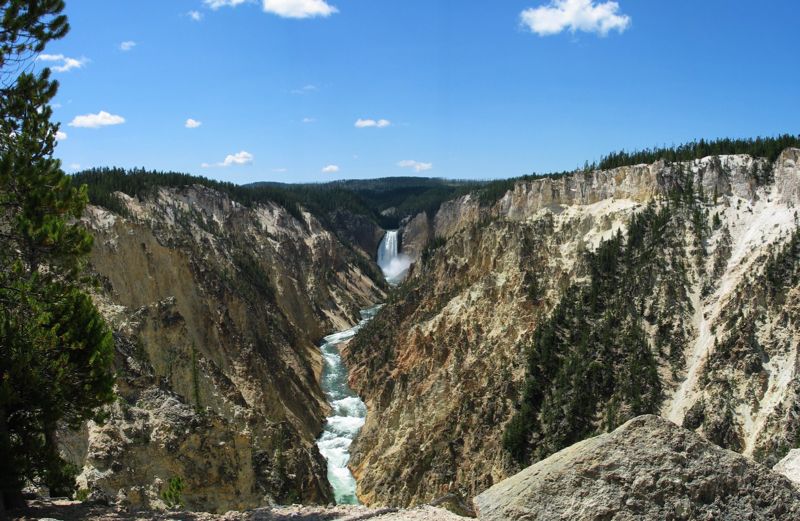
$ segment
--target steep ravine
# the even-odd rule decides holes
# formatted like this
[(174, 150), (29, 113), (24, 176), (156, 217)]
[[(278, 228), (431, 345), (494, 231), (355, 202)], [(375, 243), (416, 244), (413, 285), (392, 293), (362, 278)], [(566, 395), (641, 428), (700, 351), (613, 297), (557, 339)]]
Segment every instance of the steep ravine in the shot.
[[(746, 156), (711, 157), (681, 164), (656, 163), (519, 183), (497, 202), (487, 205), (470, 195), (444, 204), (435, 216), (419, 216), (408, 224), (402, 241), (417, 258), (407, 282), (393, 295), (381, 312), (343, 351), (353, 388), (365, 399), (370, 415), (353, 448), (351, 464), (358, 481), (358, 496), (368, 504), (401, 506), (423, 503), (450, 492), (469, 498), (520, 469), (501, 446), (505, 425), (516, 412), (526, 374), (526, 355), (536, 330), (563, 300), (568, 289), (588, 284), (592, 276), (585, 254), (619, 233), (625, 238), (632, 215), (668, 207), (671, 194), (684, 194), (686, 210), (674, 212), (664, 241), (654, 234), (660, 267), (649, 272), (648, 292), (631, 296), (641, 311), (646, 340), (655, 360), (662, 395), (658, 412), (701, 433), (713, 442), (771, 465), (798, 442), (797, 326), (795, 304), (800, 285), (796, 276), (797, 255), (790, 241), (798, 227), (796, 207), (800, 200), (800, 150), (788, 149), (774, 163)], [(623, 422), (631, 412), (627, 403), (613, 413), (601, 402), (593, 429), (606, 430), (602, 420), (610, 415)]]
[(109, 409), (109, 419), (102, 426), (90, 422), (81, 433), (63, 433), (64, 453), (82, 469), (78, 484), (92, 497), (107, 496), (133, 506), (164, 506), (164, 490), (178, 485), (186, 508), (213, 511), (250, 508), (270, 502), (329, 503), (333, 497), (315, 440), (330, 409), (319, 385), (324, 360), (315, 343), (331, 330), (343, 329), (358, 320), (359, 310), (384, 300), (383, 283), (358, 267), (370, 263), (358, 249), (337, 239), (348, 230), (329, 230), (307, 212), (300, 221), (275, 203), (246, 207), (209, 188), (195, 186), (178, 189), (159, 188), (142, 200), (119, 194), (126, 210), (123, 215), (90, 206), (83, 220), (96, 239), (90, 265), (102, 283), (95, 297), (115, 333), (118, 401)]

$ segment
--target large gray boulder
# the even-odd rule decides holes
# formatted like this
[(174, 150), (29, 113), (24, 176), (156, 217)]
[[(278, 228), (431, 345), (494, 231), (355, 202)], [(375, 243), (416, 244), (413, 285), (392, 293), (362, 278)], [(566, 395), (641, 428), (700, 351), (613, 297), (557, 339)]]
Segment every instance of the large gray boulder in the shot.
[(657, 416), (648, 415), (634, 418), (614, 431), (573, 445), (497, 484), (474, 499), (481, 520), (494, 521), (569, 520), (573, 521), (674, 520), (800, 520), (800, 493), (787, 478), (734, 452), (720, 448), (694, 433)]
[(780, 462), (773, 467), (774, 471), (785, 476), (793, 482), (798, 487), (800, 487), (800, 449), (792, 449)]

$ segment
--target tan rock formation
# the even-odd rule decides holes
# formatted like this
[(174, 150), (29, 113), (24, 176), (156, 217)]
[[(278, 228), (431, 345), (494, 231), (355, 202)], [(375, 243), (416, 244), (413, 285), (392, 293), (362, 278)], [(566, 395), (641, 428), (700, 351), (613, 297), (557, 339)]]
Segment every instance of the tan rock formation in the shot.
[(359, 310), (383, 299), (382, 289), (359, 266), (365, 261), (307, 212), (300, 221), (277, 204), (244, 206), (211, 189), (196, 186), (179, 189), (159, 189), (141, 200), (118, 194), (127, 210), (123, 215), (90, 206), (84, 220), (96, 240), (90, 262), (103, 284), (95, 299), (116, 332), (119, 401), (109, 409), (110, 419), (103, 425), (90, 424), (82, 433), (63, 436), (66, 453), (82, 468), (79, 485), (94, 494), (117, 498), (135, 506), (161, 507), (171, 479), (182, 481), (181, 499), (188, 508), (216, 511), (257, 507), (270, 501), (324, 503), (332, 500), (324, 463), (314, 443), (329, 408), (318, 385), (323, 360), (315, 343), (324, 335), (356, 322)]
[[(522, 389), (528, 345), (537, 326), (559, 302), (568, 286), (587, 277), (583, 254), (618, 232), (626, 233), (629, 217), (649, 204), (663, 205), (670, 189), (691, 180), (708, 232), (702, 237), (705, 254), (698, 259), (691, 222), (678, 223), (682, 234), (674, 248), (687, 258), (686, 287), (674, 288), (681, 296), (681, 329), (687, 337), (680, 362), (671, 366), (664, 353), (656, 353), (664, 397), (661, 414), (721, 444), (772, 466), (796, 441), (800, 387), (797, 383), (800, 285), (773, 297), (763, 284), (768, 259), (786, 245), (797, 226), (798, 150), (789, 149), (775, 163), (743, 156), (710, 157), (680, 164), (656, 163), (519, 183), (495, 203), (483, 207), (473, 194), (443, 204), (433, 220), (435, 236), (442, 239), (428, 261), (416, 263), (409, 281), (343, 353), (351, 371), (351, 384), (366, 401), (369, 413), (365, 427), (353, 447), (352, 469), (359, 480), (359, 496), (369, 504), (398, 506), (423, 503), (450, 492), (469, 498), (517, 471), (501, 446), (503, 430), (514, 411)], [(715, 256), (728, 232), (732, 251), (714, 275)], [(642, 297), (651, 314), (663, 311), (663, 294)], [(651, 348), (657, 352), (655, 323), (646, 326)], [(417, 244), (425, 242), (408, 228), (403, 240)]]

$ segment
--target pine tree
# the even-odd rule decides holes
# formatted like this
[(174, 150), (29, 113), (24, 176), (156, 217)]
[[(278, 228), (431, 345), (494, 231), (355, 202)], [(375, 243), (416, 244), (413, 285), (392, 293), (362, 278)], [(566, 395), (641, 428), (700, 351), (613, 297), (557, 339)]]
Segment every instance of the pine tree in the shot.
[(3, 116), (0, 125), (0, 457), (0, 518), (5, 508), (19, 504), (23, 485), (28, 481), (49, 486), (52, 494), (67, 494), (74, 486), (74, 472), (59, 456), (55, 436), (58, 425), (76, 426), (94, 415), (97, 408), (113, 399), (113, 342), (109, 329), (83, 289), (89, 280), (84, 276), (85, 256), (90, 250), (93, 238), (77, 222), (87, 202), (86, 188), (75, 188), (53, 155), (58, 127), (49, 121), (52, 113), (49, 104), (57, 92), (57, 83), (50, 79), (49, 69), (39, 73), (21, 72), (48, 41), (63, 37), (68, 29), (63, 0), (0, 0), (0, 110)]

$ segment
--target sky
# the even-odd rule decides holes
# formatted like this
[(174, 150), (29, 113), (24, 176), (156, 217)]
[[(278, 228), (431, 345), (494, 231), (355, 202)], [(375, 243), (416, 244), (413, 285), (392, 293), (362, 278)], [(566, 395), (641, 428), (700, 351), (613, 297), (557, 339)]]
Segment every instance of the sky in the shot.
[(402, 0), (65, 0), (72, 31), (63, 39), (50, 44), (36, 64), (50, 67), (61, 85), (53, 113), (62, 126), (57, 153), (67, 171), (106, 166), (178, 171), (239, 183), (262, 181), (299, 182), (409, 175), (470, 179), (501, 178), (572, 169), (612, 151), (682, 143), (697, 138), (750, 137), (800, 132), (797, 0), (617, 0)]

